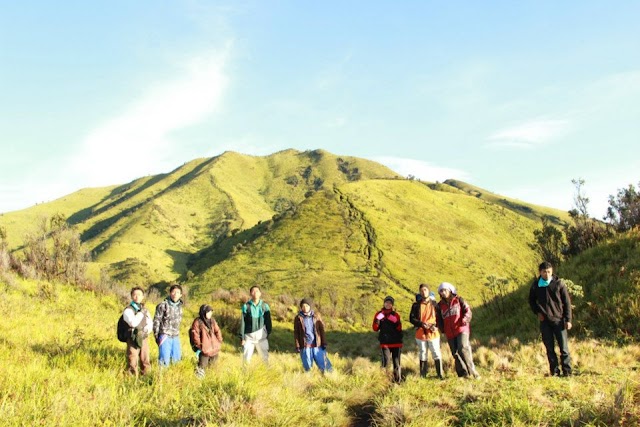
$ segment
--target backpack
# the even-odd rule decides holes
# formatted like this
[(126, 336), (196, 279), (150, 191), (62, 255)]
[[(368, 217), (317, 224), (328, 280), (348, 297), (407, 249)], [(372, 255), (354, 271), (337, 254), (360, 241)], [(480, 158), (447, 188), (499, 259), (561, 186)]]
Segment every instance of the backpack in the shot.
[(194, 331), (192, 327), (189, 331), (189, 339), (192, 350), (195, 352), (199, 350), (194, 341)]
[(128, 325), (124, 319), (122, 314), (118, 320), (117, 325), (117, 337), (119, 341), (125, 343), (132, 338), (133, 328)]

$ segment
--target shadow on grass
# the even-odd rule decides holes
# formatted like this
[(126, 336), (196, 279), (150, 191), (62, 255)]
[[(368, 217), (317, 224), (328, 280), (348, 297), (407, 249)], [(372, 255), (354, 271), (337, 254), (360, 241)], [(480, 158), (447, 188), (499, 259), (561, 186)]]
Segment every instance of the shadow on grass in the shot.
[(92, 366), (102, 369), (112, 369), (116, 366), (122, 365), (123, 369), (126, 363), (125, 350), (125, 346), (123, 343), (121, 348), (117, 348), (110, 344), (106, 344), (100, 341), (94, 340), (88, 340), (83, 338), (77, 339), (70, 338), (65, 342), (61, 342), (57, 339), (51, 340), (47, 343), (42, 343), (34, 344), (30, 346), (33, 352), (46, 356), (47, 361), (50, 367), (64, 368), (70, 366), (77, 365), (77, 359), (86, 358)]

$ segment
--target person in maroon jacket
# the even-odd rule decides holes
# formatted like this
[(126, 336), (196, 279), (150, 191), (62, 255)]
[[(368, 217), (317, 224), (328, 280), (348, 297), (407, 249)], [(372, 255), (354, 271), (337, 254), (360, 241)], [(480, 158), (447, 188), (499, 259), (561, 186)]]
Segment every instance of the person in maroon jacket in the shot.
[(472, 316), (471, 308), (463, 299), (456, 294), (455, 286), (447, 282), (442, 282), (438, 288), (438, 292), (441, 298), (438, 304), (437, 316), (439, 329), (444, 332), (447, 338), (450, 349), (455, 361), (455, 366), (456, 372), (459, 377), (469, 377), (480, 378), (473, 362), (472, 351), (469, 340), (470, 330), (470, 323)]
[(395, 382), (400, 382), (401, 378), (401, 362), (400, 364), (401, 349), (403, 345), (403, 335), (401, 319), (399, 314), (393, 310), (394, 299), (388, 295), (384, 300), (383, 308), (375, 314), (372, 327), (374, 331), (379, 332), (378, 338), (380, 345), (382, 356), (382, 367), (386, 369), (391, 359), (393, 364), (393, 377)]

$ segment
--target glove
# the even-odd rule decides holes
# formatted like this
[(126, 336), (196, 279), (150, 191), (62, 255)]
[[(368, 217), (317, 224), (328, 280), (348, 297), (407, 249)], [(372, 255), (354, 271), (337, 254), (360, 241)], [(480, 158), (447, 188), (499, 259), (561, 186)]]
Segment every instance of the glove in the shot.
[(197, 350), (195, 353), (196, 360), (197, 358), (199, 361), (199, 357), (201, 353), (201, 350)]

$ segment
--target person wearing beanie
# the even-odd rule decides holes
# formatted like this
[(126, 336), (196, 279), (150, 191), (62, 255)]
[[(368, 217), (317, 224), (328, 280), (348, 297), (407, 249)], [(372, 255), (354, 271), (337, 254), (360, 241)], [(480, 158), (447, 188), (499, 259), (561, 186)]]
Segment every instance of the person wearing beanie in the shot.
[(462, 298), (457, 295), (456, 289), (451, 283), (443, 282), (438, 288), (438, 292), (441, 298), (436, 314), (438, 327), (445, 333), (452, 354), (454, 358), (456, 372), (459, 377), (472, 377), (478, 379), (480, 378), (473, 361), (472, 350), (469, 340), (470, 332), (470, 323), (472, 316), (471, 308)]
[(553, 265), (548, 262), (544, 262), (539, 265), (539, 275), (531, 285), (529, 296), (529, 303), (533, 313), (537, 316), (540, 323), (540, 329), (543, 343), (545, 347), (549, 364), (551, 376), (560, 376), (561, 373), (555, 348), (555, 341), (557, 341), (560, 352), (563, 377), (572, 375), (571, 359), (568, 346), (568, 332), (572, 327), (572, 322), (571, 300), (565, 283), (553, 274)]
[(400, 383), (401, 377), (401, 351), (403, 344), (403, 335), (401, 319), (399, 314), (393, 309), (394, 301), (393, 297), (387, 296), (384, 300), (382, 309), (375, 314), (372, 326), (373, 330), (379, 333), (378, 338), (380, 345), (382, 361), (382, 367), (386, 368), (392, 360), (393, 368), (393, 380)]
[(327, 344), (325, 333), (325, 326), (319, 313), (312, 310), (312, 301), (304, 297), (299, 303), (300, 310), (294, 319), (294, 341), (296, 350), (300, 355), (303, 367), (306, 372), (310, 371), (314, 363), (318, 366), (319, 370), (323, 373), (328, 372), (332, 372), (332, 366), (327, 356), (326, 350)]
[(143, 301), (145, 296), (143, 288), (138, 287), (131, 288), (131, 296), (132, 300), (128, 306), (124, 309), (122, 317), (124, 321), (129, 327), (132, 333), (127, 339), (127, 352), (128, 372), (134, 375), (138, 375), (138, 365), (141, 365), (140, 373), (144, 375), (148, 373), (150, 368), (150, 357), (148, 339), (153, 327), (152, 320), (149, 312), (144, 306)]
[(425, 378), (428, 372), (428, 351), (431, 352), (438, 378), (443, 379), (443, 368), (440, 347), (440, 334), (437, 328), (437, 305), (435, 301), (430, 298), (431, 293), (427, 284), (420, 284), (419, 288), (419, 292), (416, 297), (416, 301), (412, 306), (409, 319), (416, 329), (415, 338), (418, 348), (420, 367), (420, 377)]
[(189, 331), (190, 337), (190, 342), (198, 362), (195, 373), (198, 378), (204, 378), (206, 369), (217, 361), (223, 339), (220, 328), (213, 317), (213, 310), (211, 306), (207, 305), (202, 305), (199, 310), (199, 316), (195, 318)]

